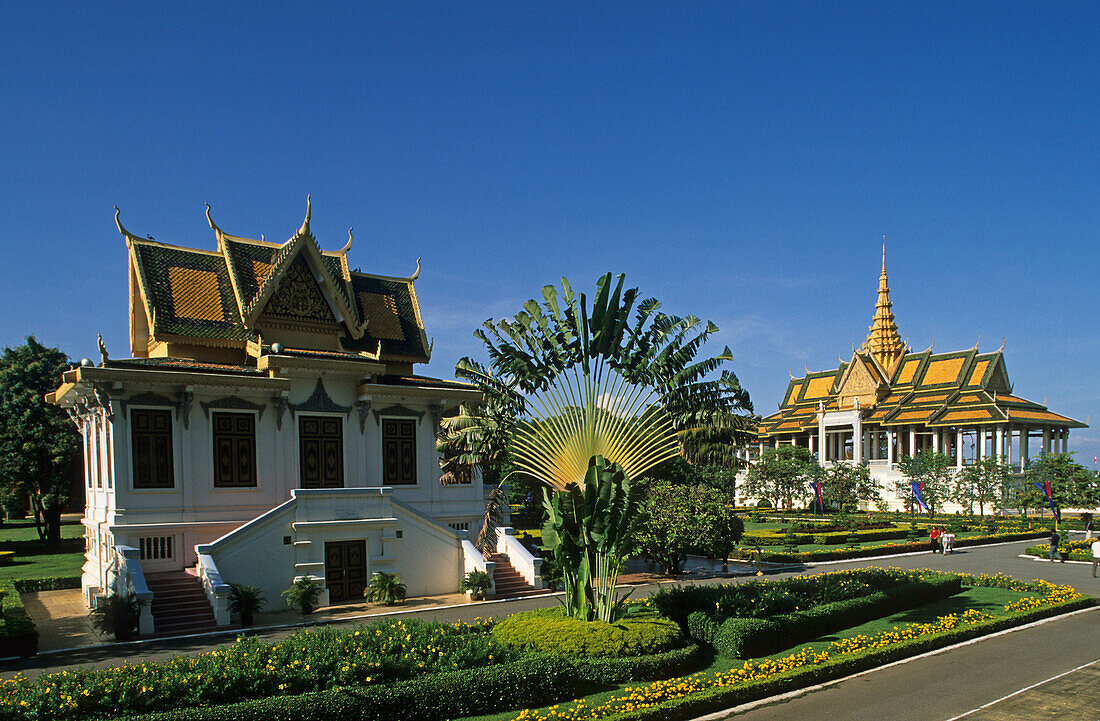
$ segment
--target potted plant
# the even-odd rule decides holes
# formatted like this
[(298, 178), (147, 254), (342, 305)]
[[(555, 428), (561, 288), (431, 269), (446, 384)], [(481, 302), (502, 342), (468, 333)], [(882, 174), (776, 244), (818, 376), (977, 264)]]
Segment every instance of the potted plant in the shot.
[(491, 586), (491, 579), (488, 573), (483, 570), (475, 569), (468, 572), (463, 579), (460, 586), (460, 590), (470, 595), (471, 601), (484, 600)]
[(288, 606), (298, 606), (304, 616), (312, 613), (322, 591), (322, 587), (316, 583), (312, 577), (304, 576), (295, 581), (291, 586), (282, 592)]
[(406, 597), (406, 586), (400, 582), (400, 575), (382, 572), (376, 572), (372, 577), (365, 595), (368, 601), (380, 603), (391, 606), (404, 601)]
[(254, 586), (246, 586), (239, 584), (232, 584), (228, 599), (230, 612), (239, 615), (242, 626), (247, 627), (253, 626), (254, 614), (261, 610), (265, 602), (262, 592)]
[(100, 632), (112, 634), (116, 640), (122, 641), (131, 640), (137, 636), (138, 624), (143, 603), (133, 593), (123, 595), (113, 594), (107, 597), (103, 605), (93, 612), (94, 617), (93, 624)]

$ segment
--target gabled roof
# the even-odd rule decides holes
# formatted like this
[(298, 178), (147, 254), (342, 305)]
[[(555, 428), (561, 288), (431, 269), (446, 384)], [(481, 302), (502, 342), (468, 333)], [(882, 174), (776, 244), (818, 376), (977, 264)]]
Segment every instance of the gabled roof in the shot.
[(261, 339), (258, 323), (289, 273), (304, 263), (310, 274), (311, 293), (320, 292), (332, 312), (332, 321), (340, 327), (341, 344), (352, 353), (377, 359), (379, 354), (404, 362), (427, 362), (430, 352), (413, 284), (419, 273), (403, 278), (350, 272), (346, 256), (352, 245), (351, 230), (346, 244), (339, 251), (322, 251), (310, 230), (311, 209), (308, 198), (305, 219), (297, 232), (282, 244), (231, 235), (215, 225), (207, 205), (207, 220), (217, 239), (217, 250), (211, 251), (175, 246), (135, 236), (123, 227), (116, 207), (116, 225), (126, 240), (142, 306), (148, 319), (151, 341), (169, 340), (217, 345), (241, 345)]

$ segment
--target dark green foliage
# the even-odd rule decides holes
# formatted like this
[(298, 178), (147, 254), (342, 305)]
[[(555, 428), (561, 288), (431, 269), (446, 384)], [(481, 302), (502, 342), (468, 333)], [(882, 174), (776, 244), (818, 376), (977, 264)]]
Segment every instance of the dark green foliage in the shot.
[(0, 602), (0, 617), (4, 621), (0, 626), (0, 646), (3, 650), (0, 656), (34, 656), (38, 649), (38, 633), (33, 623), (27, 614), (16, 586), (10, 581), (0, 582), (0, 595), (4, 595)]
[(44, 578), (16, 579), (13, 582), (16, 589), (21, 592), (33, 592), (57, 590), (77, 589), (81, 588), (81, 577), (78, 576), (74, 577)]
[(648, 483), (641, 509), (643, 516), (636, 535), (636, 550), (644, 553), (661, 563), (666, 573), (679, 573), (688, 553), (701, 551), (718, 558), (724, 558), (732, 552), (743, 535), (744, 523), (736, 514), (734, 506), (725, 493), (706, 486), (676, 485), (661, 481)]
[(310, 576), (303, 576), (295, 581), (291, 586), (282, 592), (287, 605), (292, 607), (297, 606), (304, 615), (312, 612), (323, 590)]
[(616, 622), (588, 621), (564, 616), (562, 609), (542, 609), (513, 615), (495, 624), (492, 637), (498, 642), (518, 648), (584, 658), (601, 658), (648, 655), (683, 646), (684, 640), (677, 624), (650, 611), (636, 611)]
[(137, 636), (138, 625), (143, 602), (132, 593), (126, 595), (110, 594), (101, 607), (93, 611), (93, 623), (99, 631), (111, 634), (119, 641), (129, 640)]
[(464, 577), (460, 585), (460, 590), (464, 592), (470, 592), (473, 598), (479, 600), (485, 597), (491, 585), (492, 581), (487, 572), (475, 569), (468, 572)]
[(371, 578), (365, 596), (368, 601), (380, 603), (389, 606), (402, 602), (406, 599), (407, 591), (406, 585), (400, 582), (400, 575), (383, 572), (375, 572)]
[(229, 598), (229, 612), (240, 615), (241, 625), (247, 627), (252, 625), (254, 614), (261, 611), (265, 602), (262, 592), (254, 586), (245, 586), (241, 584), (231, 584)]
[(81, 437), (63, 408), (45, 403), (45, 394), (56, 391), (69, 364), (67, 356), (58, 349), (44, 347), (31, 335), (21, 347), (5, 348), (0, 359), (0, 481), (8, 492), (24, 493), (30, 498), (40, 537), (53, 547), (61, 541), (60, 520), (61, 509), (68, 500), (72, 468), (81, 455)]
[(761, 618), (729, 618), (723, 621), (714, 637), (713, 645), (719, 653), (732, 658), (751, 658), (778, 652), (821, 636), (904, 610), (947, 598), (960, 592), (962, 584), (957, 576), (944, 574), (928, 574), (925, 579), (850, 599), (816, 606), (803, 610)]

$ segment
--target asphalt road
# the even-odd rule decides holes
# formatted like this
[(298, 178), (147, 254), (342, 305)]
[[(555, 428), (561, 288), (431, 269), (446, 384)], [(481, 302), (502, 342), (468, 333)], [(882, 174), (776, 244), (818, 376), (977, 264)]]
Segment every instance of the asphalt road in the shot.
[[(781, 701), (765, 703), (709, 717), (735, 717), (749, 721), (795, 720), (832, 721), (950, 721), (961, 717), (973, 721), (1056, 719), (1068, 721), (1100, 721), (1100, 608), (1082, 612), (862, 674)], [(926, 553), (880, 559), (869, 559), (794, 569), (774, 575), (781, 577), (869, 565), (939, 569), (975, 573), (1004, 573), (1024, 581), (1039, 578), (1070, 585), (1082, 592), (1100, 597), (1100, 579), (1091, 579), (1091, 564), (1051, 564), (1017, 557), (1031, 541), (960, 550), (948, 556)], [(0, 677), (10, 677), (19, 671), (29, 676), (76, 666), (107, 666), (129, 661), (150, 661), (207, 650), (232, 640), (233, 634), (100, 647), (32, 658), (0, 669)], [(445, 620), (473, 620), (476, 616), (499, 616), (558, 603), (553, 597), (537, 598), (418, 611), (404, 617)], [(280, 639), (293, 630), (281, 629), (258, 634), (267, 639)], [(636, 589), (634, 597), (643, 597), (653, 586)]]

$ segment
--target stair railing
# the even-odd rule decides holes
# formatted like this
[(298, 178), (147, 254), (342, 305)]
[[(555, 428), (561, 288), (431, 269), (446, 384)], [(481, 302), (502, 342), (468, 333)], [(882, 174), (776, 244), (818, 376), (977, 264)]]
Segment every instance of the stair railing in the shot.
[(467, 539), (462, 539), (461, 544), (464, 563), (463, 576), (473, 570), (479, 570), (487, 573), (490, 579), (490, 587), (487, 592), (488, 595), (494, 595), (496, 591), (495, 576), (496, 563), (485, 559), (481, 551), (477, 549), (471, 541)]
[(229, 607), (229, 596), (231, 589), (230, 585), (224, 582), (212, 555), (212, 544), (200, 544), (195, 546), (197, 557), (197, 568), (205, 593), (213, 611), (216, 625), (223, 626), (229, 625), (231, 621)]
[(140, 562), (140, 551), (136, 548), (118, 545), (114, 547), (115, 553), (115, 576), (111, 587), (116, 595), (125, 596), (132, 594), (140, 601), (141, 605), (138, 628), (139, 635), (148, 635), (154, 633), (154, 622), (151, 609), (154, 594), (148, 587)]
[(505, 554), (513, 567), (534, 589), (543, 589), (544, 585), (541, 576), (541, 567), (543, 559), (532, 554), (514, 535), (514, 527), (498, 527), (497, 546), (497, 552)]

